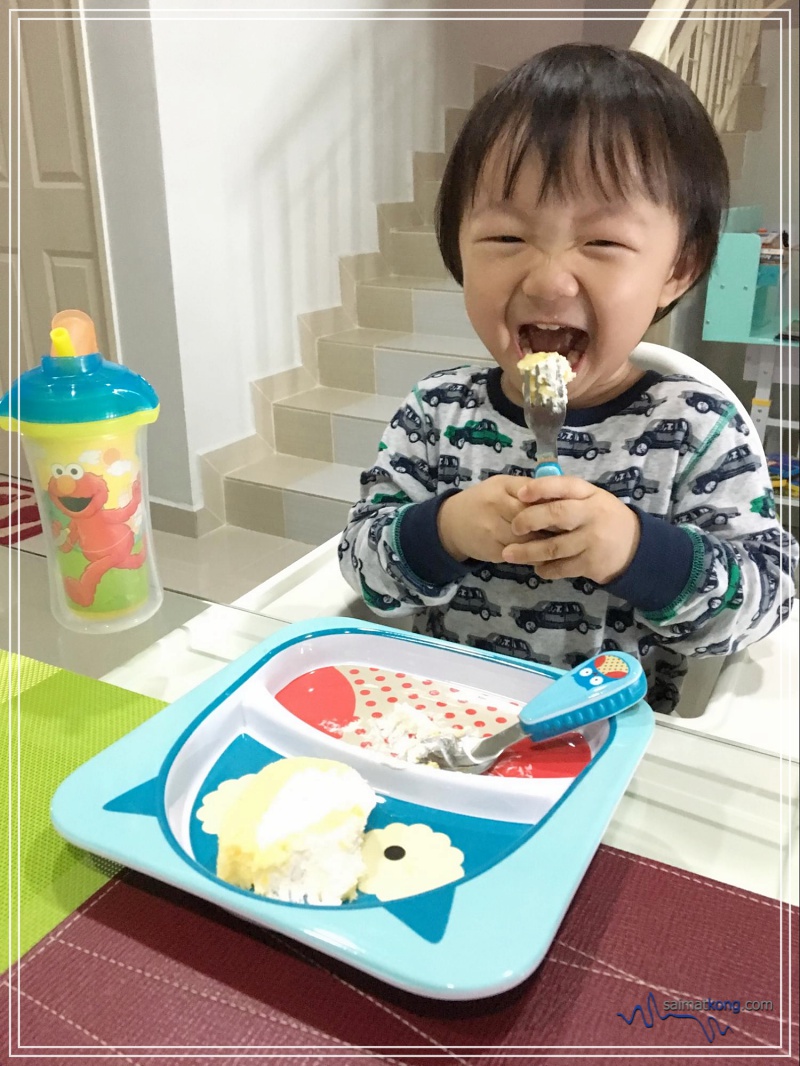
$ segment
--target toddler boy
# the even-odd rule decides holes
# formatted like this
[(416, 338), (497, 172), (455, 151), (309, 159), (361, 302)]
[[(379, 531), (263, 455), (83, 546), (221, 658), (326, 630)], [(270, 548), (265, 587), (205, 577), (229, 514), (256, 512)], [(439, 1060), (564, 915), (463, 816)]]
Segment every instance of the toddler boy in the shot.
[[(668, 714), (677, 704), (688, 655), (726, 654), (766, 636), (790, 611), (798, 545), (776, 522), (767, 466), (761, 445), (733, 404), (711, 387), (689, 378), (642, 371), (629, 358), (651, 323), (666, 314), (711, 268), (729, 192), (725, 158), (710, 119), (685, 83), (660, 63), (638, 53), (590, 45), (564, 45), (540, 53), (510, 73), (474, 106), (449, 157), (437, 204), (437, 234), (444, 263), (463, 288), (467, 314), (497, 367), (444, 370), (415, 386), (385, 431), (376, 463), (362, 475), (362, 498), (351, 511), (339, 550), (343, 575), (379, 615), (413, 614), (415, 631), (567, 669), (603, 649), (637, 654), (648, 674), (650, 706)], [(557, 351), (568, 359), (575, 376), (568, 386), (568, 412), (558, 443), (562, 476), (535, 478), (536, 448), (524, 421), (518, 362), (526, 351)]]

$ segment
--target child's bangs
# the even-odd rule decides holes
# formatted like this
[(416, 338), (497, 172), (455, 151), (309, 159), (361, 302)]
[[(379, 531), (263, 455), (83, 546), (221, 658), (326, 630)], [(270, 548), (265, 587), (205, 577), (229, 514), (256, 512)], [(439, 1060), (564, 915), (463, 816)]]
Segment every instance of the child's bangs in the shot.
[(643, 196), (655, 203), (677, 209), (678, 193), (673, 176), (667, 134), (654, 114), (643, 115), (585, 107), (578, 110), (560, 111), (551, 106), (516, 115), (495, 140), (495, 148), (505, 154), (502, 197), (511, 199), (520, 169), (526, 159), (532, 156), (541, 164), (542, 176), (538, 203), (551, 196), (561, 199), (588, 195), (601, 197), (610, 203)]
[(492, 199), (511, 199), (525, 159), (535, 160), (542, 173), (538, 199), (597, 197), (610, 203), (643, 197), (671, 211), (681, 224), (684, 252), (692, 256), (698, 279), (710, 269), (715, 254), (722, 211), (727, 205), (729, 188), (727, 164), (713, 124), (693, 93), (677, 74), (644, 55), (592, 45), (560, 45), (539, 54), (509, 73), (473, 107), (447, 162), (436, 208), (436, 231), (444, 263), (459, 284), (463, 279), (458, 236), (466, 214), (487, 185)]

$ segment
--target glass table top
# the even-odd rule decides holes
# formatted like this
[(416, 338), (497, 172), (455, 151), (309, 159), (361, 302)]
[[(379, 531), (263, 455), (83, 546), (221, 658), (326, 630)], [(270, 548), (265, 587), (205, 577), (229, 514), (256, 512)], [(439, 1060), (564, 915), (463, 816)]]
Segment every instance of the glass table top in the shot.
[(285, 623), (245, 608), (220, 604), (176, 590), (165, 588), (163, 604), (150, 620), (123, 632), (98, 635), (79, 634), (63, 628), (51, 615), (45, 558), (37, 554), (0, 549), (0, 644), (10, 650), (86, 676), (104, 680), (170, 702)]
[[(713, 735), (701, 717), (689, 719), (658, 719), (654, 736), (608, 828), (603, 842), (641, 856), (769, 896), (798, 902), (795, 849), (798, 832), (798, 766), (785, 747), (772, 741), (763, 750), (744, 734)], [(219, 604), (166, 588), (163, 605), (151, 620), (129, 631), (97, 637), (68, 632), (51, 617), (44, 558), (3, 549), (0, 564), (0, 642), (13, 651), (171, 703), (286, 624), (318, 615), (349, 613), (326, 601), (323, 585), (325, 563), (295, 564), (294, 572), (232, 605)], [(709, 708), (716, 701), (724, 709), (748, 687), (784, 668), (784, 649), (766, 648), (752, 670), (743, 674), (728, 663), (710, 687)], [(758, 691), (751, 694), (752, 714), (766, 719)], [(779, 686), (781, 701), (793, 695)]]

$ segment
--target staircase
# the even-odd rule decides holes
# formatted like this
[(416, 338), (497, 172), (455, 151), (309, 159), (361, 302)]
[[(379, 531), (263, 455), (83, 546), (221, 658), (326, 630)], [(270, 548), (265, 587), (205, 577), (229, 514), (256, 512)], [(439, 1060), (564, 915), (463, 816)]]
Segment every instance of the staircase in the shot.
[[(445, 152), (414, 154), (413, 202), (379, 205), (379, 254), (351, 257), (348, 264), (355, 274), (343, 274), (344, 306), (333, 313), (319, 312), (323, 320), (336, 320), (340, 326), (307, 342), (303, 369), (290, 373), (288, 393), (277, 398), (273, 379), (254, 383), (258, 435), (222, 458), (210, 456), (204, 465), (204, 486), (213, 511), (230, 524), (317, 545), (342, 532), (350, 506), (359, 496), (361, 471), (373, 463), (382, 432), (404, 396), (418, 380), (436, 369), (492, 362), (467, 320), (460, 287), (448, 276), (440, 257), (433, 228), (433, 209), (447, 155), (468, 112), (453, 107), (445, 115)], [(706, 34), (716, 23), (681, 23), (681, 5), (667, 4), (675, 22), (665, 25), (657, 0), (658, 18), (649, 28), (646, 20), (632, 47), (660, 57), (690, 80), (702, 68), (706, 90), (709, 70), (701, 48), (720, 58), (727, 54), (719, 41), (716, 47)], [(764, 89), (751, 81), (758, 59), (758, 36), (746, 40), (746, 52), (729, 33), (724, 48), (734, 49), (741, 91), (732, 99), (726, 95), (720, 130), (734, 181), (740, 171), (746, 130), (760, 128)], [(491, 67), (477, 67), (473, 84), (476, 99), (505, 72)], [(731, 78), (732, 61), (719, 59), (711, 74)], [(645, 339), (668, 343), (662, 322)]]
[[(413, 202), (379, 205), (379, 254), (357, 258), (354, 292), (338, 317), (346, 327), (320, 336), (308, 364), (308, 386), (270, 402), (268, 381), (254, 384), (260, 440), (255, 443), (256, 457), (226, 472), (223, 479), (225, 522), (317, 545), (343, 531), (350, 505), (360, 496), (359, 473), (374, 462), (382, 432), (413, 384), (437, 368), (493, 363), (466, 318), (461, 289), (448, 275), (440, 258), (433, 226), (433, 211), (446, 158), (468, 111), (454, 107), (445, 114), (445, 152), (414, 154)], [(473, 86), (477, 98), (505, 72), (494, 67), (477, 67)]]
[(746, 132), (760, 129), (763, 115), (765, 88), (754, 80), (758, 69), (761, 35), (760, 20), (784, 4), (784, 0), (753, 0), (744, 8), (735, 0), (711, 8), (702, 0), (689, 4), (687, 0), (655, 0), (631, 45), (631, 49), (650, 55), (675, 71), (688, 83), (712, 118), (725, 151), (733, 182), (741, 175)]

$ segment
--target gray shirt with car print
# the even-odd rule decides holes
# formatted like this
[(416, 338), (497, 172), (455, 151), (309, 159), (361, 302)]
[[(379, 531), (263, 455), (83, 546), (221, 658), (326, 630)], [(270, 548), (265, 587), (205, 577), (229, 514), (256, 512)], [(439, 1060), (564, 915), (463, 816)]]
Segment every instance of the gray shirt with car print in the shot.
[(339, 549), (342, 573), (375, 613), (386, 618), (413, 613), (413, 630), (453, 642), (566, 669), (603, 650), (622, 650), (638, 656), (648, 675), (648, 700), (655, 710), (668, 713), (677, 705), (689, 655), (729, 654), (765, 636), (790, 613), (798, 544), (777, 522), (773, 494), (761, 444), (734, 405), (713, 388), (684, 376), (665, 377), (650, 370), (622, 396), (600, 407), (569, 412), (559, 439), (559, 461), (564, 473), (589, 480), (638, 510), (642, 537), (632, 565), (622, 576), (604, 587), (584, 578), (543, 581), (531, 567), (471, 560), (460, 564), (443, 550), (436, 531), (436, 514), (447, 495), (495, 474), (533, 475), (537, 451), (520, 409), (502, 394), (499, 368), (462, 368), (436, 372), (420, 382), (403, 402), (384, 433), (375, 464), (363, 473), (361, 500), (352, 507)]

